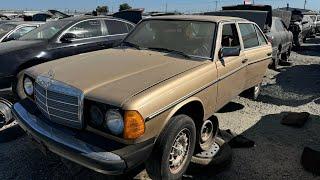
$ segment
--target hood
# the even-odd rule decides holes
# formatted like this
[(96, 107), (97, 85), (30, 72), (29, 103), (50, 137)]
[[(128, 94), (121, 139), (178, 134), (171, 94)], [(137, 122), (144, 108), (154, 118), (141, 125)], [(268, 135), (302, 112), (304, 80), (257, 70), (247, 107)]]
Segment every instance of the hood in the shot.
[(34, 76), (41, 75), (46, 76), (49, 71), (54, 72), (54, 79), (65, 83), (83, 91), (86, 98), (93, 100), (118, 106), (121, 106), (125, 100), (145, 90), (179, 74), (180, 74), (205, 63), (204, 61), (197, 61), (185, 59), (178, 56), (172, 56), (166, 53), (142, 50), (126, 49), (107, 49), (109, 50), (98, 51), (65, 58), (36, 66), (32, 68), (27, 72)]
[(12, 52), (17, 53), (17, 51), (29, 49), (35, 49), (33, 48), (38, 47), (46, 44), (46, 42), (45, 41), (35, 40), (30, 40), (26, 41), (14, 40), (16, 41), (11, 41), (0, 43), (0, 55), (4, 55), (3, 54)]

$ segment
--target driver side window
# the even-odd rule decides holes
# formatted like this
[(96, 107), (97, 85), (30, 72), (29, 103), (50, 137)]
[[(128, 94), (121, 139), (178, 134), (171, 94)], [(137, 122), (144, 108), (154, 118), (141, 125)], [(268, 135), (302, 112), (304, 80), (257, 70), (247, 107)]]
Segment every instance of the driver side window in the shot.
[(67, 33), (71, 33), (75, 35), (77, 37), (74, 39), (80, 39), (98, 37), (103, 35), (102, 32), (101, 24), (100, 20), (90, 20), (88, 21), (80, 22), (80, 23), (72, 27)]
[(233, 47), (240, 48), (240, 44), (239, 37), (236, 26), (235, 24), (225, 24), (224, 26), (223, 24), (222, 35), (221, 46), (224, 47)]

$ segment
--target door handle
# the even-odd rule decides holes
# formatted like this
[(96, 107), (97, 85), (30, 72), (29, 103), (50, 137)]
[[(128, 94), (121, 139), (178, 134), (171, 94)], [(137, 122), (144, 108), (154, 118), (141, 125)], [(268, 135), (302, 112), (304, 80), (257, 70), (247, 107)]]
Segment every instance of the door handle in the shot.
[(244, 63), (248, 62), (248, 59), (245, 59), (241, 61), (243, 62), (241, 63), (246, 64)]
[(267, 56), (271, 56), (272, 54), (273, 53), (268, 53)]

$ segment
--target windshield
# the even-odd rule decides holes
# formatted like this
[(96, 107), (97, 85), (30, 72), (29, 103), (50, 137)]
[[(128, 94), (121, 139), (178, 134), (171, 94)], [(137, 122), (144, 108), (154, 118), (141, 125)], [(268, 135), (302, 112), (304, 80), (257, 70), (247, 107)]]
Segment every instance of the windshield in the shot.
[(68, 21), (62, 20), (64, 21), (52, 21), (45, 24), (27, 34), (20, 38), (20, 40), (48, 40), (52, 38), (53, 37), (72, 21)]
[(199, 57), (210, 58), (212, 53), (213, 42), (215, 33), (215, 23), (209, 22), (192, 21), (166, 20), (147, 20), (138, 25), (134, 31), (126, 38), (125, 42), (133, 44), (137, 47), (142, 48), (147, 48), (154, 50), (159, 49), (165, 49), (183, 53), (191, 57)]
[(17, 25), (11, 24), (0, 24), (0, 35), (5, 34), (12, 30), (16, 27), (17, 27)]

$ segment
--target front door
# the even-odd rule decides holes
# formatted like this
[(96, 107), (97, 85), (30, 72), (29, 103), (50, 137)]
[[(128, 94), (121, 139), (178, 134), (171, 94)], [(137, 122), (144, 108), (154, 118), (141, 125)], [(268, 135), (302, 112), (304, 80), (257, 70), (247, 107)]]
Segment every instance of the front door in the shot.
[[(217, 61), (218, 79), (219, 79), (218, 86), (218, 92), (217, 107), (218, 109), (222, 107), (228, 103), (232, 99), (242, 92), (245, 85), (245, 79), (246, 67), (247, 63), (243, 52), (241, 50), (240, 56), (230, 57), (225, 57)], [(220, 49), (226, 47), (234, 47), (241, 48), (239, 36), (239, 32), (236, 23), (226, 23), (222, 25), (222, 31), (220, 34), (221, 44)]]

